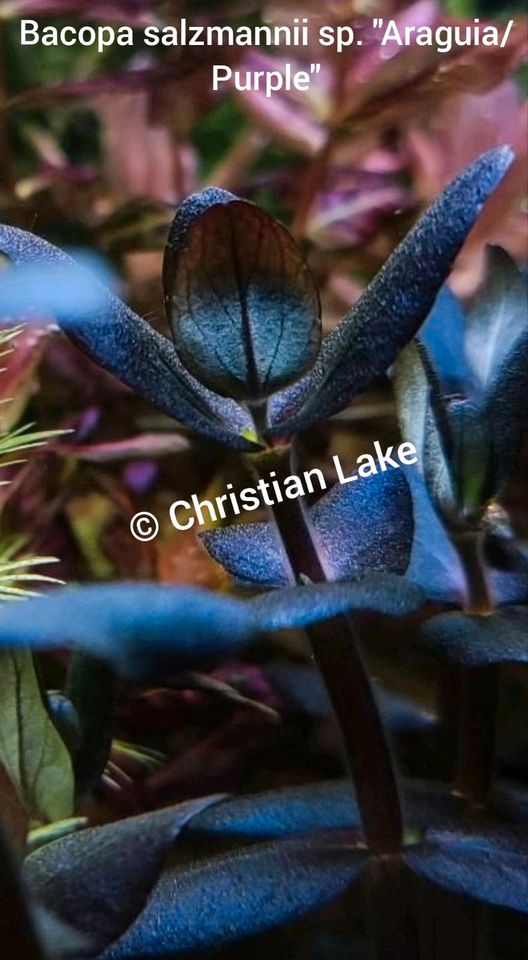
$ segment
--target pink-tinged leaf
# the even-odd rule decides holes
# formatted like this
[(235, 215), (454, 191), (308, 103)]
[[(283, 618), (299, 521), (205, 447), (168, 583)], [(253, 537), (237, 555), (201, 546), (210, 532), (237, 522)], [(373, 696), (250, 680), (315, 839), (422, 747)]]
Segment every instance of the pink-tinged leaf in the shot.
[(40, 327), (33, 325), (20, 333), (10, 344), (9, 351), (0, 361), (2, 372), (0, 378), (0, 430), (6, 431), (13, 427), (19, 420), (36, 386), (36, 374), (45, 349), (47, 340), (53, 330), (51, 326)]
[(67, 456), (72, 456), (80, 460), (98, 463), (113, 462), (131, 458), (146, 458), (164, 456), (180, 453), (189, 449), (189, 442), (187, 438), (176, 433), (146, 434), (117, 441), (88, 444), (80, 444), (56, 443), (53, 448), (55, 452)]

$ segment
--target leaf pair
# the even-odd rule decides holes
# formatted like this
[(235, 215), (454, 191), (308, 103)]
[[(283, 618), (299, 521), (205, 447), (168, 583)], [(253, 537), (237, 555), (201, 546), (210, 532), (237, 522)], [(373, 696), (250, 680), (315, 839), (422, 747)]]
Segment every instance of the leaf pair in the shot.
[[(354, 580), (371, 572), (404, 573), (408, 564), (413, 536), (413, 506), (404, 468), (399, 468), (344, 484), (338, 483), (307, 511), (307, 519), (329, 577), (334, 581)], [(281, 586), (291, 581), (291, 572), (277, 531), (270, 521), (229, 526), (202, 534), (201, 539), (212, 556), (240, 581), (261, 586)]]
[(472, 521), (479, 518), (486, 502), (502, 492), (516, 464), (526, 423), (528, 387), (528, 319), (526, 282), (509, 256), (498, 248), (489, 248), (486, 278), (466, 318), (455, 297), (446, 289), (442, 291), (420, 335), (420, 341), (407, 347), (396, 365), (395, 382), (402, 431), (405, 437), (415, 442), (426, 482), (436, 503), (448, 518)]
[(329, 835), (255, 845), (224, 854), (163, 868), (170, 849), (187, 822), (221, 798), (211, 796), (79, 833), (46, 846), (27, 859), (25, 873), (30, 890), (43, 904), (91, 938), (91, 950), (86, 955), (113, 958), (149, 955), (174, 956), (204, 947), (228, 943), (297, 918), (330, 901), (357, 879), (366, 860), (366, 853), (340, 844)]
[(252, 418), (236, 400), (259, 406), (275, 394), (266, 415), (259, 414), (259, 430), (271, 437), (290, 437), (298, 430), (338, 411), (385, 372), (424, 320), (486, 198), (492, 193), (513, 161), (510, 149), (502, 146), (481, 156), (448, 187), (399, 247), (337, 329), (324, 340), (319, 354), (320, 316), (318, 295), (304, 260), (287, 230), (256, 206), (215, 188), (190, 197), (178, 211), (169, 235), (164, 264), (165, 301), (174, 339), (174, 346), (102, 286), (90, 283), (87, 272), (46, 242), (13, 227), (0, 227), (0, 248), (19, 269), (4, 272), (0, 280), (0, 311), (19, 317), (30, 312), (55, 316), (61, 327), (96, 360), (159, 407), (203, 435), (244, 451), (254, 448), (256, 438)]
[[(232, 942), (304, 916), (357, 884), (368, 873), (369, 855), (353, 840), (360, 820), (349, 780), (286, 788), (241, 798), (210, 796), (80, 832), (47, 845), (28, 857), (24, 876), (32, 893), (43, 905), (91, 939), (89, 955), (114, 959), (139, 956), (171, 956)], [(467, 831), (454, 826), (464, 803), (440, 787), (412, 782), (404, 789), (414, 827), (430, 828), (424, 842), (404, 848), (398, 859), (414, 876), (462, 896), (526, 913), (528, 909), (526, 865), (528, 852), (524, 828), (493, 827), (482, 834), (477, 826)], [(214, 856), (197, 853), (196, 840), (217, 836), (232, 847)], [(169, 864), (166, 858), (177, 841), (176, 856)]]
[[(342, 842), (346, 831), (350, 840), (360, 828), (360, 818), (350, 780), (290, 787), (235, 799), (216, 794), (99, 827), (87, 829), (45, 845), (27, 858), (24, 875), (32, 893), (43, 905), (91, 939), (92, 954), (107, 949), (107, 956), (170, 955), (237, 939), (303, 915), (332, 899), (358, 878), (365, 865), (366, 853)], [(435, 822), (449, 827), (462, 802), (428, 785), (410, 783), (405, 789), (415, 827)], [(195, 854), (197, 840), (222, 838), (234, 848), (228, 853), (200, 858)], [(167, 856), (177, 841), (180, 854), (173, 866), (166, 866)], [(236, 850), (239, 842), (254, 845)]]

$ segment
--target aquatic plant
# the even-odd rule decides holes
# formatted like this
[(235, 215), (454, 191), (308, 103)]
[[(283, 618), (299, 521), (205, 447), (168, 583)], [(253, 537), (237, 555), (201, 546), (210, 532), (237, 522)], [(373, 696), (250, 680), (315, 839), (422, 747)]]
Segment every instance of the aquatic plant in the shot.
[[(69, 808), (61, 824), (39, 813), (38, 849), (25, 859), (25, 888), (40, 906), (34, 921), (7, 856), (0, 896), (11, 899), (13, 923), (3, 938), (8, 951), (23, 933), (27, 957), (41, 956), (41, 941), (56, 955), (113, 958), (187, 955), (242, 941), (241, 950), (259, 949), (259, 934), (286, 925), (288, 936), (306, 946), (306, 929), (287, 926), (340, 897), (346, 922), (338, 940), (347, 956), (358, 948), (380, 958), (470, 957), (493, 951), (504, 908), (522, 916), (528, 902), (524, 795), (493, 779), (493, 716), (483, 719), (482, 669), (501, 660), (524, 660), (527, 580), (523, 553), (493, 520), (504, 484), (513, 475), (525, 423), (526, 319), (521, 278), (504, 254), (496, 254), (488, 285), (464, 325), (457, 303), (443, 286), (471, 226), (511, 163), (511, 151), (502, 147), (480, 157), (453, 182), (411, 231), (339, 326), (321, 342), (319, 296), (303, 257), (286, 229), (257, 206), (214, 188), (189, 198), (176, 214), (167, 242), (163, 278), (172, 343), (101, 286), (88, 298), (88, 274), (51, 244), (13, 227), (0, 227), (0, 249), (13, 263), (0, 288), (12, 314), (50, 314), (90, 356), (187, 427), (242, 454), (259, 477), (294, 475), (301, 433), (340, 411), (394, 365), (403, 436), (416, 444), (422, 474), (402, 468), (369, 472), (333, 489), (308, 509), (299, 499), (273, 505), (268, 523), (235, 525), (205, 534), (206, 547), (239, 581), (276, 589), (247, 600), (197, 590), (146, 584), (71, 587), (25, 603), (24, 609), (0, 612), (0, 644), (8, 649), (75, 650), (62, 701), (45, 700), (65, 744), (55, 785)], [(115, 682), (150, 686), (216, 664), (262, 642), (263, 633), (304, 626), (340, 728), (349, 778), (236, 798), (212, 795), (101, 826), (87, 827), (75, 815), (100, 779), (109, 755)], [(461, 734), (457, 797), (443, 784), (399, 780), (389, 732), (395, 715), (381, 708), (364, 659), (357, 616), (367, 610), (382, 618), (421, 611), (423, 645), (470, 672), (461, 685), (460, 701), (439, 726)], [(47, 782), (24, 775), (14, 787), (7, 776), (4, 805), (33, 812), (28, 791)], [(430, 598), (466, 607), (464, 611), (431, 616)], [(490, 580), (502, 609), (491, 615), (491, 589), (482, 557), (489, 552)], [(449, 931), (434, 933), (449, 910)], [(76, 780), (76, 806), (71, 798), (71, 766)], [(64, 294), (79, 290), (74, 310)], [(22, 718), (17, 729), (21, 743), (28, 734)]]

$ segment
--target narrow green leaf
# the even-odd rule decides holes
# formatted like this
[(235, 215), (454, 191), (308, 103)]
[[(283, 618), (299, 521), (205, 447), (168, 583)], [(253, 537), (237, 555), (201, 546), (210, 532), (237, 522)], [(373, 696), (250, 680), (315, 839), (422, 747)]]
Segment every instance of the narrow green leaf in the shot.
[(30, 653), (24, 650), (8, 651), (0, 655), (0, 759), (16, 787), (31, 819), (39, 823), (47, 823), (68, 818), (73, 813), (73, 776), (69, 754), (46, 709)]

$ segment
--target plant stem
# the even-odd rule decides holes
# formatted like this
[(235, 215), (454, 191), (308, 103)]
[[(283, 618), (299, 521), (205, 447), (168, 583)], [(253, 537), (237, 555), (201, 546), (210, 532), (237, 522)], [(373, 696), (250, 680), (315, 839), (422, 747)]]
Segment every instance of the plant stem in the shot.
[[(340, 615), (308, 628), (307, 633), (310, 639), (315, 659), (325, 682), (341, 731), (356, 790), (357, 800), (369, 849), (375, 853), (397, 852), (402, 842), (402, 816), (394, 761), (369, 675), (364, 662), (356, 630), (350, 617)], [(300, 499), (275, 504), (270, 509), (290, 565), (293, 581), (301, 583), (308, 579), (313, 582), (326, 582), (329, 578)], [(271, 464), (275, 470), (279, 483), (294, 472), (289, 449), (270, 453), (254, 460), (257, 472), (265, 478)]]
[(74, 763), (77, 794), (81, 796), (88, 793), (98, 782), (103, 772), (110, 753), (112, 736), (114, 700), (116, 681), (114, 672), (107, 664), (91, 656), (76, 652), (72, 656), (69, 668), (65, 693), (70, 699), (78, 714), (81, 730), (81, 739)]
[[(486, 801), (494, 777), (496, 732), (499, 686), (499, 669), (497, 665), (465, 670), (460, 680), (460, 723), (455, 788), (473, 804), (480, 805)], [(465, 609), (468, 614), (487, 616), (493, 611), (493, 601), (486, 579), (482, 554), (482, 542), (481, 535), (472, 531), (452, 538), (466, 574), (467, 596)]]

